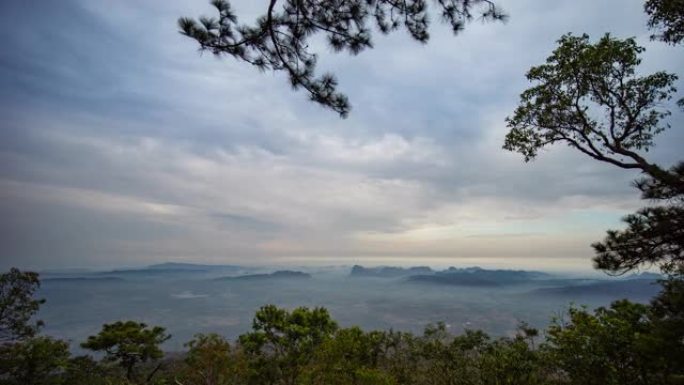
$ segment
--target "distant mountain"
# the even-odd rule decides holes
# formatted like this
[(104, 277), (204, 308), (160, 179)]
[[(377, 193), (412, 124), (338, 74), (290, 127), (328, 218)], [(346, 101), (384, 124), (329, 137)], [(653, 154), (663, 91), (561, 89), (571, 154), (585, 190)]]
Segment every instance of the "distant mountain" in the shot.
[(164, 277), (169, 276), (173, 277), (186, 276), (189, 274), (215, 274), (238, 273), (249, 269), (240, 266), (230, 265), (213, 265), (186, 263), (167, 262), (167, 263), (154, 264), (146, 267), (126, 269), (118, 269), (107, 271), (103, 271), (95, 272), (89, 275), (99, 275), (131, 277)]
[(638, 279), (634, 278), (632, 279), (595, 281), (590, 283), (543, 288), (533, 290), (530, 294), (574, 298), (581, 296), (596, 296), (626, 298), (648, 299), (653, 297), (660, 291), (660, 287), (654, 279)]
[(238, 281), (257, 280), (280, 279), (307, 279), (312, 278), (310, 274), (298, 271), (282, 270), (267, 274), (254, 274), (238, 276), (230, 277), (222, 277), (216, 278), (213, 280), (227, 281), (225, 280)]
[(154, 264), (146, 267), (147, 270), (158, 270), (167, 271), (171, 270), (194, 271), (201, 271), (224, 270), (241, 270), (245, 268), (235, 265), (218, 265), (198, 264), (188, 263), (166, 262), (167, 263)]
[(42, 282), (105, 282), (120, 281), (124, 281), (124, 279), (117, 277), (51, 277), (47, 278), (41, 279)]
[(414, 282), (448, 285), (467, 286), (497, 286), (527, 283), (544, 279), (548, 279), (552, 276), (543, 272), (519, 270), (488, 270), (477, 267), (463, 268), (451, 268), (428, 275), (413, 275), (408, 277), (406, 281)]
[(170, 275), (184, 275), (188, 273), (205, 273), (209, 271), (207, 270), (198, 268), (196, 269), (158, 268), (143, 268), (139, 269), (120, 269), (116, 270), (104, 271), (92, 273), (92, 275), (104, 275), (127, 276), (147, 276)]
[(389, 266), (373, 267), (368, 268), (358, 265), (354, 265), (351, 270), (350, 276), (355, 277), (373, 277), (392, 278), (423, 274), (431, 274), (435, 272), (429, 267), (425, 266), (421, 266), (406, 268)]
[(624, 277), (626, 279), (647, 279), (656, 280), (664, 278), (663, 275), (657, 273), (647, 272), (643, 272), (638, 274), (637, 273)]
[(163, 263), (150, 265), (144, 268), (146, 270), (160, 270), (165, 271), (178, 270), (205, 271), (210, 270), (210, 266), (200, 264), (186, 263), (182, 263), (169, 262)]

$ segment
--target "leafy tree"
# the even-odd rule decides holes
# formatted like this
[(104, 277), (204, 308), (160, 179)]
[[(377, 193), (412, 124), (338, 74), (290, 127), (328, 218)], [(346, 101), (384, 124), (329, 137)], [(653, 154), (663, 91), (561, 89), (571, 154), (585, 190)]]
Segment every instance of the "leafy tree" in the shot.
[(490, 341), (489, 336), (482, 332), (467, 330), (463, 335), (453, 336), (449, 334), (444, 323), (427, 326), (422, 337), (419, 342), (420, 357), (425, 361), (420, 374), (421, 382), (438, 385), (448, 385), (478, 383), (481, 375), (478, 365), (481, 354), (486, 348)]
[(316, 351), (312, 364), (305, 375), (308, 380), (304, 382), (313, 384), (340, 385), (352, 384), (357, 385), (369, 384), (377, 385), (390, 384), (394, 383), (393, 377), (378, 367), (379, 361), (381, 337), (385, 333), (377, 332), (366, 333), (358, 327), (353, 327), (338, 330), (333, 337), (324, 341)]
[(664, 349), (668, 344), (657, 331), (652, 322), (652, 315), (649, 306), (623, 300), (615, 302), (608, 308), (599, 308), (592, 314), (585, 309), (571, 307), (568, 322), (558, 318), (547, 330), (547, 344), (543, 347), (550, 355), (550, 364), (560, 369), (570, 384), (595, 385), (631, 385), (662, 384), (667, 383), (672, 374), (681, 371), (681, 367), (675, 366), (673, 352)]
[(534, 67), (527, 73), (527, 79), (538, 84), (522, 93), (520, 103), (513, 116), (506, 119), (510, 131), (506, 136), (504, 148), (524, 155), (526, 161), (535, 158), (539, 150), (554, 143), (564, 143), (599, 161), (606, 162), (625, 169), (638, 169), (650, 176), (684, 191), (684, 182), (676, 176), (647, 161), (638, 151), (648, 151), (653, 145), (653, 137), (670, 126), (660, 121), (671, 113), (661, 107), (664, 102), (670, 100), (676, 90), (673, 85), (677, 79), (676, 75), (662, 72), (640, 77), (635, 75), (636, 68), (640, 62), (639, 54), (645, 50), (632, 39), (620, 40), (606, 35), (595, 44), (591, 44), (588, 35), (576, 36), (569, 34), (558, 40), (559, 46), (547, 60), (546, 64)]
[[(101, 351), (105, 353), (105, 360), (117, 363), (125, 370), (127, 381), (135, 381), (135, 369), (138, 364), (162, 358), (163, 353), (159, 345), (172, 337), (165, 333), (165, 329), (158, 326), (148, 328), (146, 324), (133, 321), (119, 321), (112, 324), (104, 324), (101, 331), (97, 335), (88, 337), (87, 341), (81, 344), (83, 348), (95, 351)], [(145, 378), (149, 382), (161, 365), (157, 365), (155, 369)]]
[(651, 302), (650, 307), (650, 311), (654, 337), (662, 343), (658, 350), (661, 354), (664, 352), (667, 358), (667, 364), (672, 378), (678, 378), (679, 383), (684, 383), (684, 280), (671, 278), (661, 282), (663, 289)]
[[(643, 48), (638, 46), (633, 39), (619, 40), (606, 35), (596, 43), (590, 43), (588, 36), (565, 35), (559, 41), (559, 46), (547, 60), (546, 64), (532, 68), (526, 76), (536, 84), (521, 94), (521, 101), (513, 116), (506, 119), (510, 129), (503, 148), (524, 154), (526, 162), (535, 158), (539, 150), (550, 144), (561, 142), (597, 160), (623, 168), (640, 170), (645, 176), (635, 182), (643, 197), (655, 203), (625, 217), (626, 229), (609, 231), (604, 241), (595, 243), (595, 266), (611, 273), (621, 274), (644, 265), (658, 265), (670, 278), (663, 283), (663, 290), (649, 306), (623, 301), (614, 302), (610, 308), (598, 308), (593, 315), (583, 309), (571, 308), (569, 324), (557, 319), (547, 332), (547, 342), (543, 347), (548, 366), (560, 370), (561, 382), (573, 384), (661, 384), (684, 379), (681, 369), (684, 365), (684, 233), (684, 161), (668, 170), (648, 161), (643, 154), (653, 146), (653, 137), (670, 126), (660, 121), (671, 113), (663, 108), (676, 91), (673, 85), (677, 77), (673, 74), (661, 72), (637, 77), (636, 71)], [(647, 12), (656, 4), (674, 3), (649, 1), (646, 6)]]
[(0, 384), (7, 385), (53, 385), (64, 384), (62, 375), (68, 364), (70, 353), (66, 342), (48, 337), (32, 337), (23, 341), (3, 344), (0, 348)]
[(258, 310), (253, 321), (253, 331), (240, 336), (239, 340), (248, 360), (251, 372), (251, 382), (261, 384), (277, 384), (294, 385), (305, 367), (311, 360), (315, 349), (332, 336), (338, 325), (332, 320), (326, 309), (322, 308), (309, 309), (305, 307), (299, 307), (290, 312), (272, 305), (267, 305)]
[(659, 264), (663, 272), (675, 276), (681, 277), (684, 273), (684, 206), (681, 195), (674, 204), (643, 208), (623, 218), (629, 227), (623, 230), (609, 230), (604, 241), (593, 244), (596, 254), (594, 259), (596, 267), (617, 274), (621, 274), (644, 265)]
[(518, 334), (513, 338), (501, 338), (492, 342), (482, 352), (479, 365), (484, 384), (510, 385), (521, 384), (533, 385), (538, 384), (546, 384), (548, 375), (538, 351), (533, 349), (533, 339), (537, 334), (537, 330), (522, 325)]
[(181, 374), (182, 381), (176, 381), (181, 384), (206, 385), (215, 385), (240, 383), (246, 371), (243, 358), (239, 351), (232, 349), (228, 341), (223, 337), (216, 334), (198, 334), (194, 339), (186, 344), (189, 350), (185, 359), (186, 365)]
[(38, 274), (34, 272), (23, 272), (13, 267), (9, 272), (0, 275), (0, 343), (18, 340), (34, 336), (39, 329), (43, 325), (42, 321), (31, 322), (31, 319), (45, 301), (44, 299), (33, 299), (34, 294), (40, 285)]
[[(178, 19), (181, 33), (196, 40), (202, 50), (207, 50), (218, 56), (229, 55), (253, 65), (263, 71), (281, 71), (287, 73), (292, 87), (305, 89), (312, 100), (334, 110), (344, 117), (348, 114), (350, 108), (347, 97), (337, 91), (337, 81), (332, 74), (316, 75), (317, 55), (311, 51), (309, 40), (316, 34), (324, 35), (331, 48), (336, 51), (346, 51), (354, 55), (372, 46), (372, 28), (374, 24), (380, 32), (386, 34), (404, 27), (413, 39), (425, 43), (429, 38), (429, 8), (426, 0), (281, 0), (282, 6), (278, 11), (277, 0), (270, 0), (265, 14), (259, 18), (254, 26), (240, 25), (228, 0), (213, 0), (212, 4), (218, 12), (218, 18), (202, 17), (197, 20), (186, 18)], [(466, 22), (478, 15), (485, 20), (503, 20), (507, 17), (490, 0), (436, 0), (434, 5), (441, 18), (457, 33), (463, 29)]]
[(105, 367), (95, 360), (90, 356), (79, 356), (69, 359), (63, 376), (64, 378), (64, 384), (71, 385), (110, 385), (112, 381), (112, 377)]
[(657, 39), (670, 44), (675, 45), (681, 43), (684, 38), (684, 0), (647, 0), (644, 7), (649, 17), (648, 26), (660, 32), (651, 36), (652, 39)]
[(653, 146), (654, 137), (670, 126), (661, 120), (671, 113), (661, 106), (673, 97), (676, 75), (664, 72), (643, 76), (636, 76), (636, 69), (640, 62), (639, 54), (644, 51), (633, 39), (619, 40), (606, 35), (593, 45), (587, 35), (575, 36), (567, 34), (558, 41), (559, 46), (547, 60), (546, 64), (534, 67), (528, 72), (527, 78), (537, 84), (522, 93), (520, 104), (507, 122), (510, 129), (503, 148), (521, 153), (527, 161), (535, 158), (539, 150), (554, 143), (563, 143), (597, 160), (623, 168), (640, 170), (646, 177), (636, 182), (644, 198), (665, 202), (660, 206), (649, 206), (625, 218), (629, 228), (621, 231), (610, 231), (604, 241), (592, 245), (597, 253), (594, 260), (596, 266), (609, 272), (620, 274), (646, 264), (659, 264), (665, 273), (680, 274), (684, 260), (684, 163), (667, 170), (647, 160), (643, 154)]
[(464, 334), (453, 336), (448, 333), (443, 322), (427, 327), (424, 334), (418, 341), (417, 348), (419, 352), (418, 360), (423, 361), (419, 368), (419, 383), (451, 385), (469, 384), (547, 384), (548, 375), (538, 351), (534, 349), (533, 338), (537, 336), (537, 331), (522, 324), (518, 334), (513, 338), (504, 337), (493, 339), (481, 331), (466, 330)]
[(419, 341), (413, 334), (405, 332), (391, 330), (386, 332), (382, 332), (377, 335), (379, 352), (379, 367), (393, 377), (397, 384), (412, 384), (417, 382), (419, 377), (420, 360)]

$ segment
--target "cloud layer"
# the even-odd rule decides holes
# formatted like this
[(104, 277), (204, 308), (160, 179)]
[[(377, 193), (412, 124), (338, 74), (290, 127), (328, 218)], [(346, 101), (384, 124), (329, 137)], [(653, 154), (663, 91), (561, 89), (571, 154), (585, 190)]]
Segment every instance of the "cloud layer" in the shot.
[[(486, 264), (487, 258), (504, 264), (544, 268), (589, 266), (590, 242), (601, 238), (605, 228), (619, 226), (619, 217), (641, 204), (629, 183), (636, 175), (585, 159), (567, 148), (555, 147), (530, 164), (500, 148), (506, 131), (504, 120), (525, 88), (524, 72), (545, 59), (563, 32), (588, 33), (596, 37), (608, 31), (619, 37), (635, 36), (647, 48), (642, 71), (684, 69), (682, 50), (649, 42), (640, 3), (618, 1), (500, 1), (511, 17), (507, 25), (473, 23), (457, 38), (436, 22), (428, 46), (417, 45), (402, 32), (376, 39), (376, 49), (352, 58), (323, 51), (320, 68), (335, 71), (354, 108), (347, 120), (308, 102), (304, 94), (291, 92), (283, 76), (261, 73), (239, 62), (198, 54), (196, 45), (176, 32), (175, 18), (211, 12), (209, 5), (199, 1), (13, 1), (0, 4), (0, 31), (6, 38), (0, 57), (0, 217), (1, 265), (35, 268), (134, 265), (169, 260), (255, 264), (330, 263)], [(681, 112), (672, 114), (673, 129), (663, 135), (651, 157), (665, 165), (680, 159), (684, 137)], [(239, 13), (253, 16), (261, 9), (252, 2), (235, 1)]]

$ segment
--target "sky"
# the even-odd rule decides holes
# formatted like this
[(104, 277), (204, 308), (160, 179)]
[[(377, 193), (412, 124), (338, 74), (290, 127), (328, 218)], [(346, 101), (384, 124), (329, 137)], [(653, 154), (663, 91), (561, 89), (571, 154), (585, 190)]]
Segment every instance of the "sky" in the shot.
[[(506, 24), (474, 21), (457, 37), (435, 19), (428, 45), (413, 42), (404, 31), (374, 38), (375, 48), (352, 57), (313, 42), (320, 55), (319, 70), (335, 72), (353, 107), (347, 120), (308, 101), (305, 93), (292, 91), (284, 74), (263, 73), (231, 58), (199, 53), (196, 43), (178, 33), (176, 22), (179, 16), (213, 15), (208, 0), (34, 0), (0, 1), (0, 115), (0, 269), (12, 266), (35, 269), (131, 267), (166, 261), (255, 265), (372, 265), (493, 266), (554, 270), (591, 269), (592, 242), (601, 240), (607, 228), (620, 228), (620, 218), (644, 203), (630, 183), (638, 174), (593, 161), (563, 146), (552, 146), (531, 163), (501, 148), (507, 129), (504, 119), (515, 109), (519, 94), (529, 86), (524, 76), (529, 67), (543, 63), (563, 34), (571, 32), (597, 38), (608, 32), (619, 38), (634, 37), (646, 49), (640, 71), (644, 74), (660, 70), (675, 72), (684, 68), (684, 50), (649, 40), (641, 1), (621, 0), (501, 0), (496, 3), (511, 16)], [(672, 129), (660, 135), (648, 158), (667, 166), (682, 158), (684, 113), (673, 108)], [(232, 1), (241, 22), (250, 23), (266, 9), (266, 1)]]

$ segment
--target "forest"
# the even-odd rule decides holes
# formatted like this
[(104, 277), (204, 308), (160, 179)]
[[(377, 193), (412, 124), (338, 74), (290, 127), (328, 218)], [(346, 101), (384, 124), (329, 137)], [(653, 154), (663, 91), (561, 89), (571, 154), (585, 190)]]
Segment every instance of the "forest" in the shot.
[(682, 280), (675, 278), (663, 281), (661, 291), (648, 305), (622, 300), (594, 310), (574, 305), (541, 331), (521, 323), (515, 336), (495, 338), (475, 329), (456, 335), (451, 334), (444, 323), (427, 324), (422, 334), (389, 330), (364, 330), (358, 327), (340, 328), (325, 308), (279, 308), (273, 305), (265, 305), (254, 314), (252, 330), (231, 341), (216, 333), (199, 334), (185, 344), (182, 351), (164, 352), (161, 345), (171, 337), (164, 328), (133, 321), (118, 321), (103, 325), (101, 331), (80, 343), (80, 348), (90, 354), (76, 355), (68, 342), (41, 334), (42, 322), (33, 319), (43, 301), (33, 296), (40, 283), (37, 273), (12, 270), (0, 276), (1, 301), (0, 324), (0, 384), (207, 384), (490, 384), (675, 384), (684, 382), (684, 348), (681, 341), (684, 334)]

